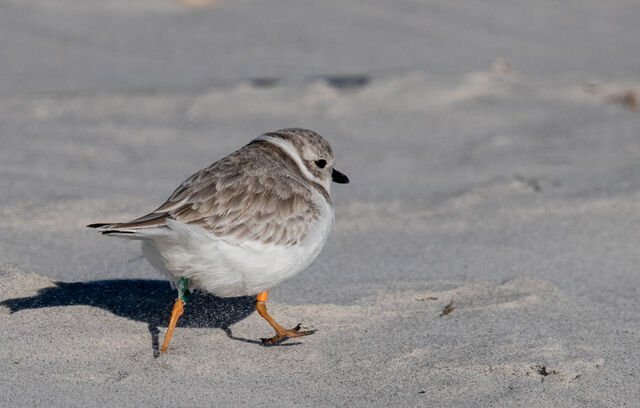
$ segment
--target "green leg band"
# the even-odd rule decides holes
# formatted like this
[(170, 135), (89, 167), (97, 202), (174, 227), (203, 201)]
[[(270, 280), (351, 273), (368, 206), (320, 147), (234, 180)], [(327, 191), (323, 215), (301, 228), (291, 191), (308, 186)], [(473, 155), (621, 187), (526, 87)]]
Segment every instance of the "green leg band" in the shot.
[(177, 287), (178, 291), (178, 298), (180, 299), (186, 304), (189, 299), (191, 295), (191, 293), (188, 289), (188, 279), (183, 277), (179, 280)]

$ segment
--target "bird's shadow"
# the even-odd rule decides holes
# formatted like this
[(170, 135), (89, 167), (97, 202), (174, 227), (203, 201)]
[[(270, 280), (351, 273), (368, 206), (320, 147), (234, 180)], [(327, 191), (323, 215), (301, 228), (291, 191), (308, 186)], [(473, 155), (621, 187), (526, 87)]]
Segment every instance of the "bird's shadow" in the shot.
[[(27, 309), (80, 305), (85, 305), (102, 308), (116, 315), (146, 323), (151, 335), (151, 341), (155, 356), (158, 356), (160, 327), (167, 326), (176, 294), (168, 282), (157, 280), (106, 280), (87, 282), (55, 282), (55, 286), (40, 289), (36, 296), (4, 300), (0, 305), (8, 307), (12, 314)], [(248, 317), (255, 309), (255, 298), (250, 296), (227, 298), (220, 298), (205, 292), (198, 292), (193, 294), (185, 308), (184, 313), (178, 322), (177, 327), (221, 328), (230, 339), (261, 345), (262, 342), (233, 336), (230, 326)], [(289, 343), (285, 345), (293, 345), (297, 343)]]

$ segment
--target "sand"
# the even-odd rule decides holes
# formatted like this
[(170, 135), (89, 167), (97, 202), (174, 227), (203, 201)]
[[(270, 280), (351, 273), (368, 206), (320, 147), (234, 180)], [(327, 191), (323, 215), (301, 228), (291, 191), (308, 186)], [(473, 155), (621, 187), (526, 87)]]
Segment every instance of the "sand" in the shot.
[[(234, 406), (267, 405), (289, 406), (598, 407), (636, 406), (640, 396), (637, 365), (640, 348), (639, 264), (640, 188), (639, 54), (630, 52), (639, 34), (638, 12), (620, 2), (607, 6), (592, 2), (499, 6), (497, 2), (457, 9), (445, 2), (326, 6), (277, 2), (291, 14), (292, 25), (280, 24), (278, 9), (247, 2), (113, 2), (93, 5), (67, 0), (51, 0), (36, 6), (11, 1), (0, 4), (0, 58), (4, 68), (0, 74), (0, 394), (0, 406)], [(314, 335), (265, 348), (258, 339), (272, 335), (269, 325), (253, 312), (253, 298), (220, 299), (199, 292), (187, 306), (167, 355), (158, 356), (175, 293), (145, 261), (137, 243), (99, 236), (84, 224), (133, 218), (154, 208), (186, 177), (266, 131), (291, 126), (309, 127), (328, 137), (336, 153), (336, 167), (348, 175), (352, 184), (332, 187), (337, 219), (324, 251), (309, 268), (272, 291), (268, 309), (282, 324), (318, 330)], [(337, 29), (327, 33), (319, 27), (332, 17)], [(308, 25), (292, 17), (317, 15)]]

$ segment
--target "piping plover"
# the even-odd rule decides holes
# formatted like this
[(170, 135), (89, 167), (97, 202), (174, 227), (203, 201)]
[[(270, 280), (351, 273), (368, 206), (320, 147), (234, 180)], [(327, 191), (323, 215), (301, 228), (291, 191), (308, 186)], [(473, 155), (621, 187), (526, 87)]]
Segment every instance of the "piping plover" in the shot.
[(264, 134), (253, 139), (250, 143), (189, 177), (172, 193), (165, 203), (149, 214), (125, 223), (104, 223), (87, 225), (106, 235), (141, 240), (143, 253), (154, 267), (164, 273), (177, 286), (178, 294), (161, 351), (167, 352), (174, 328), (193, 289), (197, 288), (221, 297), (257, 295), (256, 310), (276, 330), (276, 336), (262, 341), (272, 344), (285, 338), (308, 335), (314, 331), (300, 331), (300, 325), (288, 330), (279, 325), (267, 312), (265, 303), (270, 289), (304, 269), (317, 257), (326, 241), (334, 216), (330, 193), (330, 182), (349, 183), (348, 177), (333, 168), (334, 158), (332, 148), (323, 137), (311, 130), (292, 128)]

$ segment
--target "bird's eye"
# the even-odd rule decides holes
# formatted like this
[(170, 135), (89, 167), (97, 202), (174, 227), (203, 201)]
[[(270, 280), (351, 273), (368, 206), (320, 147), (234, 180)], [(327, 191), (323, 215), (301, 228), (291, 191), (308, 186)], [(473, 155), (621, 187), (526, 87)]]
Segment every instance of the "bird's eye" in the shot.
[(326, 160), (322, 159), (315, 161), (315, 164), (320, 168), (324, 168), (326, 165)]

